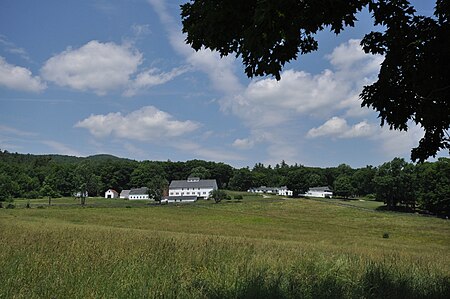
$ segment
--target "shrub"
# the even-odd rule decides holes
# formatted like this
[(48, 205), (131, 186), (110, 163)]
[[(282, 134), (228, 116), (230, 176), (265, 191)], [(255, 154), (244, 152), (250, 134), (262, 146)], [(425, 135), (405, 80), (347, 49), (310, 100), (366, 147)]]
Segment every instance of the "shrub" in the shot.
[(10, 203), (6, 206), (6, 209), (14, 209), (15, 207), (15, 205)]

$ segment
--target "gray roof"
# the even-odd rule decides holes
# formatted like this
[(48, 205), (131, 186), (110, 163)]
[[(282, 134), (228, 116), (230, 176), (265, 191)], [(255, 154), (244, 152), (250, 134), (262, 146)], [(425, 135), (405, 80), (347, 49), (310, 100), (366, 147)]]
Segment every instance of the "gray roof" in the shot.
[(271, 187), (262, 186), (255, 188), (251, 188), (250, 190), (268, 191), (275, 191), (281, 188), (277, 187)]
[(120, 194), (120, 196), (128, 196), (130, 192), (130, 190), (122, 190)]
[(170, 184), (169, 189), (176, 188), (208, 188), (217, 189), (217, 183), (215, 179), (211, 179), (213, 180), (206, 180), (192, 181), (188, 182), (187, 180), (173, 180)]
[(148, 188), (146, 187), (143, 187), (139, 188), (132, 188), (130, 191), (129, 195), (139, 195), (148, 194)]
[(308, 191), (324, 192), (332, 192), (332, 190), (328, 187), (313, 187), (308, 189), (310, 190)]

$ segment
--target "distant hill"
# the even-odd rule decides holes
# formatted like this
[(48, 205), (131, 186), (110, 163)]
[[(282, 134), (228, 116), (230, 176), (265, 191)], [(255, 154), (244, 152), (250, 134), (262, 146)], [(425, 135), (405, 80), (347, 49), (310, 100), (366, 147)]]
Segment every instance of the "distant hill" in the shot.
[(38, 160), (44, 161), (45, 160), (50, 161), (55, 163), (70, 164), (74, 164), (79, 163), (83, 161), (102, 162), (109, 161), (134, 161), (134, 160), (123, 158), (108, 154), (99, 154), (86, 157), (68, 156), (69, 155), (50, 154), (38, 155), (30, 154), (12, 153), (5, 151), (0, 151), (0, 158), (4, 161), (27, 162)]
[(51, 160), (57, 163), (78, 163), (84, 161), (99, 162), (112, 161), (110, 160), (117, 161), (134, 161), (126, 158), (121, 158), (113, 155), (107, 154), (96, 154), (98, 155), (94, 155), (86, 157), (67, 156), (65, 155), (43, 155), (43, 157), (47, 157), (51, 158)]
[(134, 161), (126, 158), (121, 158), (113, 155), (107, 154), (98, 154), (96, 155), (89, 156), (85, 158), (84, 159), (92, 161), (97, 161), (114, 160), (119, 160)]

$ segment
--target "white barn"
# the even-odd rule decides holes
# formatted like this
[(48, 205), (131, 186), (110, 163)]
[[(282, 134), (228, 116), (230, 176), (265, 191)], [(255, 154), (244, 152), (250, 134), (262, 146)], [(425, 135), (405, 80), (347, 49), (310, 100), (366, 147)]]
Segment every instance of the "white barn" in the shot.
[(333, 194), (332, 190), (328, 187), (313, 187), (312, 189), (311, 187), (305, 195), (307, 196), (314, 197), (330, 198), (334, 195)]
[(191, 197), (202, 198), (207, 199), (209, 196), (211, 191), (218, 189), (216, 179), (203, 180), (197, 177), (191, 177), (186, 180), (174, 180), (170, 183), (169, 188), (169, 197), (184, 197), (186, 196)]
[(128, 199), (131, 200), (149, 200), (148, 188), (146, 187), (143, 187), (139, 188), (135, 188), (130, 190)]
[(108, 189), (105, 193), (105, 198), (119, 198), (119, 193), (113, 189)]

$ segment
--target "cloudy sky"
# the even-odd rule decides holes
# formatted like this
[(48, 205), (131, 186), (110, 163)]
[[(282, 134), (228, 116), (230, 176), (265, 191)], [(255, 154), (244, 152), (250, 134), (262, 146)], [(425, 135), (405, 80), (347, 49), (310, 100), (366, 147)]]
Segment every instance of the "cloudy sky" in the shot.
[[(356, 25), (337, 37), (327, 30), (318, 35), (320, 51), (302, 57), (286, 66), (279, 82), (270, 77), (247, 79), (240, 60), (230, 57), (222, 59), (215, 53), (205, 50), (196, 52), (184, 43), (178, 6), (185, 1), (165, 0), (43, 0), (3, 0), (0, 4), (0, 149), (12, 152), (40, 154), (47, 153), (82, 156), (104, 153), (140, 160), (164, 160), (181, 161), (199, 159), (226, 162), (236, 167), (251, 166), (258, 162), (274, 165), (282, 160), (309, 166), (335, 166), (345, 162), (354, 167), (380, 164), (397, 156), (409, 158), (411, 147), (416, 146), (424, 131), (414, 126), (407, 132), (395, 132), (380, 127), (376, 112), (360, 106), (358, 96), (363, 86), (375, 80), (382, 57), (363, 54), (359, 44), (360, 39), (372, 29), (369, 13), (362, 12)], [(421, 13), (431, 15), (434, 1), (413, 1)]]

